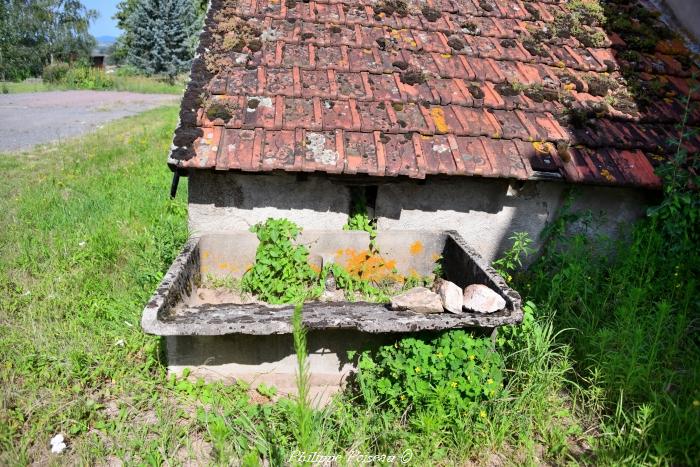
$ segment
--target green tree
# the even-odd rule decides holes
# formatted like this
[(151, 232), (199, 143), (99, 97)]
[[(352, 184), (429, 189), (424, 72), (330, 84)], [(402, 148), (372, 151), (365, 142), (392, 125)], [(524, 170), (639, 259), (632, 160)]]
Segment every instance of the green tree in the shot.
[(132, 35), (131, 42), (127, 58), (128, 63), (147, 74), (164, 74), (172, 80), (179, 73), (189, 68), (194, 52), (193, 38), (197, 32), (198, 18), (192, 0), (144, 0), (137, 4), (133, 12), (128, 19), (129, 29)]
[[(112, 60), (116, 63), (123, 63), (127, 61), (130, 50), (134, 42), (134, 37), (136, 33), (132, 17), (136, 11), (139, 5), (149, 3), (148, 0), (121, 0), (117, 6), (117, 12), (113, 18), (117, 21), (117, 25), (123, 32), (115, 45), (112, 56)], [(185, 19), (191, 22), (191, 26), (188, 31), (189, 35), (187, 42), (186, 42), (192, 56), (196, 47), (197, 34), (201, 28), (208, 5), (208, 0), (188, 0), (184, 3), (191, 3), (194, 10), (194, 15)]]
[(69, 62), (87, 58), (96, 41), (88, 32), (89, 25), (98, 15), (96, 11), (88, 9), (78, 0), (0, 0), (0, 79), (8, 79), (17, 80), (39, 75), (45, 65), (54, 61), (65, 61)]

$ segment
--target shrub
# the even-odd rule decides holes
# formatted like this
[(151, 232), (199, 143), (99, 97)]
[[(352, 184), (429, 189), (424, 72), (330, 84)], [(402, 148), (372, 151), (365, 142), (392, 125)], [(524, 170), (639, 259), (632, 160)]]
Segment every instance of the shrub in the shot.
[(43, 81), (47, 83), (56, 84), (62, 83), (65, 79), (70, 69), (70, 65), (66, 63), (54, 63), (56, 64), (51, 64), (44, 67), (42, 75)]
[(143, 75), (138, 69), (130, 65), (124, 65), (117, 68), (114, 74), (119, 77), (126, 77), (139, 76)]
[(479, 402), (493, 398), (501, 392), (503, 384), (503, 362), (501, 356), (493, 350), (490, 340), (486, 338), (476, 338), (461, 329), (444, 333), (438, 337), (428, 341), (418, 338), (405, 338), (393, 345), (381, 347), (375, 354), (364, 352), (359, 361), (358, 387), (364, 399), (370, 405), (385, 401), (397, 414), (408, 410), (435, 409), (453, 413), (460, 416), (475, 409)]
[(85, 66), (77, 66), (69, 69), (64, 79), (64, 84), (73, 87), (81, 89), (92, 89), (97, 90), (108, 89), (112, 89), (115, 84), (112, 78), (107, 75), (101, 70)]

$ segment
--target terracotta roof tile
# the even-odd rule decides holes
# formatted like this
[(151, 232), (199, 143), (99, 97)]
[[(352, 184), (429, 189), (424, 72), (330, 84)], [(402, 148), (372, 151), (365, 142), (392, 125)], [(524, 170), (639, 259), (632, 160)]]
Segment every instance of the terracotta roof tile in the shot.
[[(176, 136), (177, 144), (170, 164), (184, 168), (257, 171), (286, 170), (421, 178), (431, 174), (470, 175), (524, 179), (550, 174), (574, 182), (658, 187), (659, 181), (652, 168), (669, 151), (684, 111), (685, 98), (693, 87), (691, 75), (698, 70), (687, 50), (673, 41), (660, 42), (655, 51), (622, 32), (592, 23), (584, 28), (596, 41), (577, 33), (548, 36), (562, 16), (570, 15), (566, 0), (521, 1), (517, 0), (427, 0), (427, 4), (406, 0), (407, 12), (387, 11), (382, 0), (319, 0), (313, 1), (213, 0), (183, 108), (183, 120)], [(700, 125), (700, 109), (691, 108), (687, 122), (691, 129)], [(222, 14), (237, 24), (235, 38), (221, 23)], [(700, 143), (697, 138), (685, 141), (687, 149), (698, 150)], [(665, 31), (657, 21), (650, 30)]]

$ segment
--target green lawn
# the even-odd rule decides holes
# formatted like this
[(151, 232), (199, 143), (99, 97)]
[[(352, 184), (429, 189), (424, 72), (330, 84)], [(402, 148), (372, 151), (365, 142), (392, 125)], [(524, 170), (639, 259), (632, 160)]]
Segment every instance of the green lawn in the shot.
[[(313, 434), (301, 433), (299, 408), (289, 400), (260, 405), (251, 404), (246, 388), (168, 379), (160, 355), (160, 340), (140, 332), (141, 309), (186, 238), (186, 181), (181, 185), (177, 201), (167, 198), (171, 174), (164, 164), (178, 115), (173, 106), (112, 123), (88, 137), (17, 155), (0, 155), (4, 181), (0, 186), (0, 425), (0, 465), (49, 464), (100, 464), (120, 459), (129, 464), (258, 464), (263, 456), (276, 466), (290, 457), (299, 441), (326, 454), (345, 454), (348, 464), (352, 452), (388, 454), (412, 451), (411, 465), (578, 463), (608, 465), (632, 464), (692, 465), (700, 458), (700, 375), (698, 273), (700, 262), (696, 249), (673, 250), (654, 224), (647, 220), (631, 230), (629, 242), (623, 245), (594, 243), (554, 228), (548, 253), (527, 272), (514, 275), (515, 285), (530, 302), (525, 326), (502, 330), (498, 349), (504, 362), (505, 388), (491, 397), (477, 397), (474, 405), (440, 397), (398, 413), (389, 401), (373, 399), (370, 389), (383, 387), (368, 370), (365, 388), (345, 395), (323, 412), (313, 413)], [(68, 448), (61, 456), (50, 455), (48, 440), (57, 433), (66, 435)], [(429, 359), (444, 357), (435, 347), (421, 347)], [(411, 351), (416, 342), (397, 345), (398, 353)]]
[[(144, 76), (125, 76), (109, 75), (115, 84), (107, 90), (130, 92), (156, 94), (172, 94), (179, 95), (183, 93), (185, 86), (185, 81), (179, 78), (175, 84), (170, 84), (161, 80)], [(58, 84), (45, 83), (40, 80), (29, 80), (20, 82), (0, 82), (0, 91), (6, 94), (70, 90), (81, 89), (86, 89), (78, 86), (69, 86)]]

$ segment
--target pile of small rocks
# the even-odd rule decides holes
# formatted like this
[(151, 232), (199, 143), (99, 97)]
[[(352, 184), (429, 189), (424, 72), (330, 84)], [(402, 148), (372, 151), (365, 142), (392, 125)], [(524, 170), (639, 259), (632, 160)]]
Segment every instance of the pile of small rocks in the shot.
[(435, 283), (434, 291), (423, 287), (416, 287), (392, 298), (390, 307), (395, 310), (408, 310), (420, 313), (441, 313), (445, 311), (452, 313), (463, 313), (467, 312), (478, 313), (492, 313), (502, 310), (507, 306), (504, 298), (487, 286), (480, 284), (470, 284), (463, 290), (451, 281), (440, 280)]

